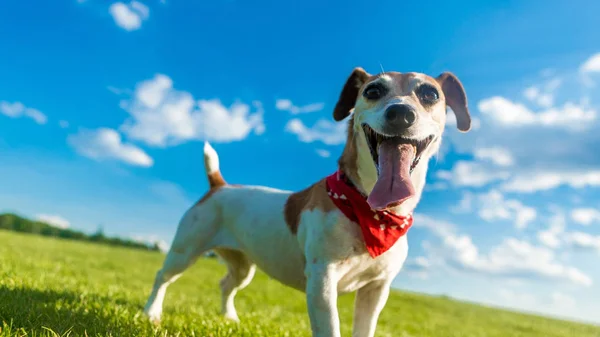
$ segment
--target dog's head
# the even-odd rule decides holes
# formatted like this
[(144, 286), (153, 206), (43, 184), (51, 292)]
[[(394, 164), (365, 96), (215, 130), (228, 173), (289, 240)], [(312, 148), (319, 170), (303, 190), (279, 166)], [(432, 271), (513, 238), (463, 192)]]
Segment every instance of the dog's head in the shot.
[(367, 194), (370, 206), (375, 209), (404, 208), (409, 211), (416, 206), (424, 185), (428, 159), (439, 150), (446, 119), (446, 106), (450, 107), (456, 116), (459, 131), (466, 132), (470, 129), (471, 121), (464, 89), (457, 77), (447, 71), (435, 78), (419, 73), (409, 73), (387, 72), (376, 75), (371, 75), (361, 68), (356, 68), (347, 79), (333, 113), (334, 119), (340, 121), (353, 114), (349, 122), (348, 139), (340, 165), (357, 185)]

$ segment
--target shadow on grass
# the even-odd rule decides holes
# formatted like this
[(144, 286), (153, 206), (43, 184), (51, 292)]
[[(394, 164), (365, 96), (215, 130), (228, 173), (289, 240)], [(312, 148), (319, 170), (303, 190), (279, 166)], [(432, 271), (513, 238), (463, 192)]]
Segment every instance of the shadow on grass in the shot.
[(121, 298), (101, 296), (96, 294), (76, 293), (65, 291), (44, 290), (0, 287), (0, 321), (12, 327), (12, 331), (20, 331), (29, 335), (50, 335), (49, 329), (60, 336), (68, 335), (73, 336), (97, 335), (128, 336), (140, 335), (152, 330), (150, 323), (142, 319), (140, 303), (131, 303)]

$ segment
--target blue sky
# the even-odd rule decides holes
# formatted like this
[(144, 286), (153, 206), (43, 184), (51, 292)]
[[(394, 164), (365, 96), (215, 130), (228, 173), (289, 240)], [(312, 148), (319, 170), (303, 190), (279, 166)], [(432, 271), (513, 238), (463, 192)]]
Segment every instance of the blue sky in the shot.
[(29, 4), (16, 0), (7, 0), (0, 7), (0, 209), (87, 231), (103, 226), (106, 233), (169, 243), (182, 213), (208, 189), (202, 161), (202, 142), (209, 139), (220, 155), (222, 171), (228, 181), (297, 190), (333, 171), (345, 141), (343, 124), (335, 124), (330, 115), (344, 81), (355, 65), (377, 73), (380, 69), (424, 72), (434, 76), (445, 70), (453, 71), (465, 85), (475, 126), (469, 134), (458, 134), (450, 119), (440, 157), (430, 165), (427, 190), (418, 208), (416, 226), (409, 232), (410, 258), (395, 285), (400, 288), (599, 323), (600, 273), (600, 176), (598, 99), (600, 79), (599, 1), (464, 1), (461, 6), (441, 1), (401, 3), (393, 1), (324, 3), (319, 1), (273, 2), (145, 0), (129, 2), (82, 0)]

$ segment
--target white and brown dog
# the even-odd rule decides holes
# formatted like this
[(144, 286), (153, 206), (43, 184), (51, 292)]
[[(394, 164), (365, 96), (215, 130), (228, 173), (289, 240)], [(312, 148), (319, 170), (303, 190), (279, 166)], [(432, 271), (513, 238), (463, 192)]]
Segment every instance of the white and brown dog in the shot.
[(337, 307), (338, 294), (357, 291), (353, 327), (353, 337), (370, 337), (374, 335), (378, 317), (387, 300), (391, 283), (402, 267), (408, 252), (406, 232), (412, 223), (412, 213), (420, 199), (424, 187), (429, 158), (438, 151), (445, 125), (447, 105), (455, 113), (458, 130), (469, 131), (471, 122), (463, 86), (453, 74), (446, 72), (435, 78), (419, 73), (386, 72), (373, 76), (356, 67), (347, 80), (333, 113), (334, 120), (340, 121), (349, 116), (347, 141), (336, 172), (305, 189), (296, 193), (264, 187), (227, 185), (220, 172), (218, 155), (209, 144), (205, 143), (204, 154), (210, 189), (204, 197), (186, 212), (181, 221), (162, 268), (157, 274), (151, 294), (144, 311), (154, 322), (160, 319), (166, 288), (206, 251), (213, 250), (227, 263), (228, 272), (221, 282), (223, 314), (229, 319), (239, 320), (233, 303), (236, 292), (249, 284), (257, 266), (271, 277), (286, 285), (306, 293), (308, 312), (313, 336), (340, 337), (340, 325)]

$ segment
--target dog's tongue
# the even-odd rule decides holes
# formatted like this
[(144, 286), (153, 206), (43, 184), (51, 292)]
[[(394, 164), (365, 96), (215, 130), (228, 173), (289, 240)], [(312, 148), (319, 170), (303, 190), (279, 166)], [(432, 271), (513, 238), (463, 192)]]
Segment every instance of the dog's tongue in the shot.
[(392, 206), (396, 206), (415, 195), (414, 187), (410, 179), (410, 168), (416, 155), (414, 146), (407, 144), (401, 144), (391, 139), (384, 141), (380, 144), (378, 149), (379, 167), (379, 177), (373, 189), (369, 195), (367, 201), (372, 209), (381, 210)]

